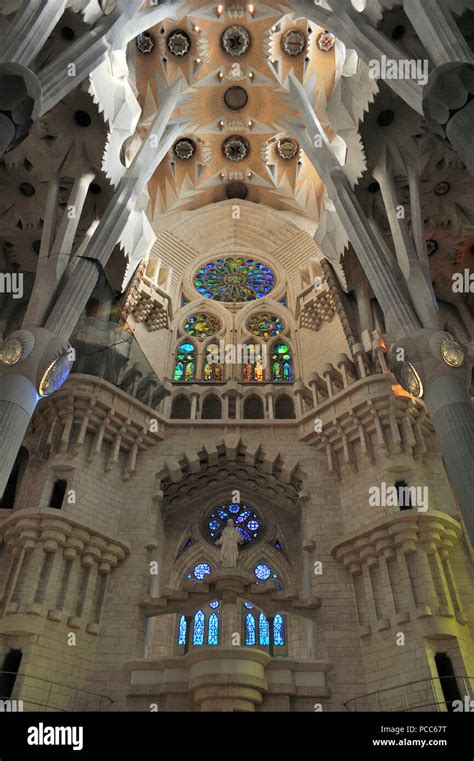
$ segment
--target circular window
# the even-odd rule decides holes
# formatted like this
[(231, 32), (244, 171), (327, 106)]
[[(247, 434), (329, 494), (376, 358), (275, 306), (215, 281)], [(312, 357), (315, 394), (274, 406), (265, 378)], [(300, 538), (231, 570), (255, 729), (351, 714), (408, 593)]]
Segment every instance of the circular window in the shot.
[(225, 140), (223, 144), (223, 151), (224, 155), (229, 161), (236, 162), (244, 160), (248, 155), (250, 148), (249, 143), (246, 138), (238, 135), (234, 135)]
[(205, 563), (199, 563), (193, 568), (192, 573), (188, 575), (188, 579), (193, 577), (199, 581), (203, 580), (205, 576), (211, 573), (211, 568), (209, 564)]
[(261, 563), (256, 566), (254, 572), (256, 577), (261, 581), (265, 581), (269, 579), (272, 574), (271, 568), (267, 564)]
[(260, 519), (255, 512), (243, 504), (237, 503), (232, 503), (228, 505), (223, 505), (212, 513), (207, 520), (207, 532), (213, 544), (219, 538), (229, 519), (234, 520), (234, 525), (241, 535), (245, 544), (258, 540), (260, 536), (262, 527)]
[(286, 54), (293, 57), (301, 54), (304, 50), (306, 46), (306, 37), (299, 29), (289, 29), (283, 36), (281, 42), (282, 48)]
[(285, 329), (285, 325), (276, 315), (272, 315), (268, 313), (255, 313), (248, 319), (247, 326), (249, 332), (256, 336), (267, 338), (277, 336)]
[(198, 270), (195, 277), (194, 284), (198, 292), (206, 298), (227, 302), (243, 302), (265, 297), (275, 287), (275, 276), (271, 269), (261, 262), (241, 257), (229, 257), (209, 262)]
[(248, 97), (247, 93), (243, 87), (237, 86), (231, 86), (224, 94), (224, 101), (226, 106), (233, 111), (237, 111), (243, 109), (247, 105), (248, 101)]
[(299, 145), (297, 141), (292, 138), (286, 137), (279, 140), (277, 144), (277, 151), (280, 157), (286, 160), (293, 159), (297, 154), (299, 150)]
[(193, 141), (187, 138), (182, 138), (175, 143), (173, 149), (175, 156), (183, 160), (187, 160), (191, 158), (195, 151), (195, 145)]
[(191, 45), (191, 40), (188, 34), (184, 30), (176, 29), (169, 34), (167, 38), (167, 46), (170, 52), (176, 57), (183, 57), (189, 52)]
[(234, 25), (226, 29), (223, 34), (221, 40), (222, 47), (227, 54), (233, 57), (238, 57), (247, 52), (250, 44), (250, 36), (246, 29), (238, 25)]
[(145, 31), (136, 37), (136, 44), (139, 51), (144, 54), (148, 54), (152, 52), (155, 46), (155, 41), (153, 35), (149, 32)]
[(221, 322), (215, 317), (206, 313), (198, 313), (189, 316), (184, 324), (184, 329), (189, 335), (197, 337), (200, 340), (214, 335), (221, 329)]

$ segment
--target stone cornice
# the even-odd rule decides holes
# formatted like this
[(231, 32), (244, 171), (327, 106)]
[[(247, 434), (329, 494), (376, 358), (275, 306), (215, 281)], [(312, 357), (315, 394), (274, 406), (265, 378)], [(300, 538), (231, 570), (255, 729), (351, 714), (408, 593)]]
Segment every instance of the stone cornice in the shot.
[(130, 553), (130, 544), (112, 535), (103, 533), (56, 510), (47, 508), (40, 511), (36, 509), (23, 510), (16, 512), (4, 521), (0, 528), (0, 537), (10, 548), (13, 554), (18, 554), (23, 550), (32, 551), (37, 543), (42, 543), (45, 552), (54, 553), (61, 549), (65, 557), (70, 559), (81, 556), (83, 564), (97, 563), (101, 573), (107, 573)]
[[(124, 480), (128, 480), (135, 471), (138, 453), (155, 445), (164, 439), (162, 421), (155, 411), (105, 380), (86, 375), (70, 376), (63, 388), (39, 405), (27, 435), (33, 439), (33, 449), (37, 443), (37, 433), (43, 437), (41, 453), (46, 450), (50, 454), (64, 453), (76, 456), (84, 444), (87, 434), (94, 435), (89, 457), (90, 462), (101, 452), (104, 444), (110, 445), (109, 456), (105, 465), (105, 470), (109, 470), (117, 463), (120, 451), (127, 455), (123, 473)], [(156, 431), (151, 429), (151, 420), (155, 420)]]
[(425, 513), (405, 511), (395, 516), (381, 519), (362, 531), (351, 534), (333, 546), (331, 552), (334, 558), (339, 561), (353, 573), (359, 573), (361, 564), (366, 562), (369, 557), (379, 558), (394, 552), (399, 546), (406, 552), (414, 552), (419, 544), (424, 544), (428, 550), (439, 549), (449, 552), (462, 534), (462, 529), (458, 521), (446, 514), (435, 511)]

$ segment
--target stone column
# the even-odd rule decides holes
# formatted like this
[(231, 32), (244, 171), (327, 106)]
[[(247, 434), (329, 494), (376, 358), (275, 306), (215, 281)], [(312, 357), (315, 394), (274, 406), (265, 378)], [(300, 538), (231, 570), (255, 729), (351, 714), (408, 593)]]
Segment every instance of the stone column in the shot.
[[(331, 0), (332, 11), (322, 7), (320, 3), (309, 0), (289, 0), (289, 5), (306, 18), (315, 24), (331, 31), (349, 48), (355, 49), (361, 60), (368, 64), (375, 60), (379, 61), (384, 57), (395, 60), (406, 60), (406, 54), (400, 49), (380, 31), (370, 24), (363, 14), (357, 12), (347, 0)], [(422, 113), (422, 89), (413, 79), (400, 79), (388, 80), (387, 84), (418, 113)]]
[(27, 66), (33, 61), (43, 46), (62, 15), (66, 7), (66, 0), (27, 0), (14, 15), (0, 46), (0, 61), (14, 62)]

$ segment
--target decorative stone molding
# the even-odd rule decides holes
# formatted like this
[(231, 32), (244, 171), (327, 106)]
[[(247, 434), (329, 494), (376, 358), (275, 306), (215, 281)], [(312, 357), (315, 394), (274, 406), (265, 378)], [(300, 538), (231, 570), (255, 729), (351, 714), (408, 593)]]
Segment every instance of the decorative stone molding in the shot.
[(124, 312), (127, 316), (131, 314), (138, 323), (144, 323), (150, 331), (169, 328), (172, 317), (171, 301), (170, 296), (155, 283), (152, 278), (146, 276), (147, 262), (143, 260), (133, 278), (124, 308)]
[[(123, 467), (122, 478), (128, 481), (135, 472), (138, 454), (163, 440), (161, 421), (151, 409), (105, 381), (94, 376), (73, 375), (60, 391), (47, 399), (37, 409), (28, 435), (38, 453), (48, 456), (60, 453), (75, 457), (83, 447), (87, 434), (94, 436), (89, 456), (90, 463), (108, 446), (109, 454), (104, 468), (109, 471), (118, 461), (121, 452), (126, 454), (126, 461)], [(157, 432), (150, 431), (150, 422), (153, 418), (156, 422)]]
[(276, 486), (282, 485), (282, 497), (296, 502), (301, 488), (301, 474), (298, 461), (285, 457), (278, 451), (264, 450), (261, 444), (250, 446), (237, 435), (229, 434), (215, 444), (205, 444), (201, 451), (186, 450), (180, 458), (166, 458), (165, 468), (156, 475), (155, 500), (166, 503), (171, 498), (182, 498), (182, 492), (187, 492), (195, 480), (194, 476), (203, 475), (216, 466), (233, 469), (237, 467), (252, 470), (254, 476), (258, 476), (263, 484), (272, 479)]
[[(0, 624), (0, 631), (6, 632), (20, 625), (9, 617), (14, 614), (39, 616), (57, 622), (67, 619), (68, 626), (75, 628), (85, 628), (87, 632), (94, 635), (99, 633), (101, 616), (107, 585), (107, 575), (131, 552), (129, 543), (113, 536), (102, 533), (55, 510), (47, 508), (40, 511), (34, 509), (18, 511), (5, 520), (0, 529), (0, 539), (7, 545), (14, 560), (3, 598), (3, 618)], [(24, 618), (21, 626), (28, 630), (29, 624)]]
[(454, 518), (436, 511), (424, 513), (405, 511), (397, 516), (382, 519), (360, 533), (351, 534), (332, 548), (332, 556), (344, 565), (352, 576), (359, 620), (361, 637), (415, 620), (429, 621), (428, 631), (433, 634), (454, 634), (456, 623), (464, 625), (467, 620), (451, 567), (451, 552), (462, 532), (461, 526)]
[(318, 291), (312, 286), (299, 295), (297, 303), (296, 315), (299, 320), (299, 326), (317, 332), (320, 328), (323, 322), (331, 322), (337, 310), (335, 297), (326, 282)]
[[(301, 440), (310, 442), (320, 451), (326, 453), (329, 470), (340, 478), (340, 470), (345, 464), (357, 472), (365, 461), (374, 462), (374, 446), (387, 455), (405, 453), (417, 459), (422, 458), (427, 450), (427, 440), (433, 436), (433, 429), (423, 404), (408, 397), (395, 395), (392, 390), (391, 375), (379, 375), (366, 378), (340, 390), (317, 404), (312, 411), (301, 419)], [(316, 374), (312, 374), (310, 381), (316, 392), (323, 393), (328, 384)], [(314, 425), (315, 418), (321, 421), (318, 432)]]
[(236, 603), (239, 598), (244, 598), (271, 616), (281, 613), (290, 613), (314, 620), (314, 611), (320, 607), (320, 597), (301, 598), (295, 591), (277, 590), (275, 580), (255, 583), (255, 578), (250, 572), (240, 568), (224, 568), (213, 572), (205, 577), (205, 581), (195, 584), (191, 581), (184, 580), (181, 590), (165, 588), (161, 596), (156, 598), (145, 596), (139, 603), (146, 617), (175, 613), (193, 615), (197, 609), (217, 598), (222, 598), (224, 602), (231, 604)]
[(321, 661), (300, 661), (293, 659), (272, 658), (269, 654), (257, 648), (202, 648), (181, 656), (133, 661), (126, 664), (130, 675), (130, 684), (128, 695), (132, 697), (145, 696), (164, 697), (172, 693), (194, 691), (194, 701), (202, 711), (255, 711), (255, 706), (262, 703), (265, 694), (324, 698), (331, 695), (327, 684), (327, 672), (332, 668), (331, 664)]

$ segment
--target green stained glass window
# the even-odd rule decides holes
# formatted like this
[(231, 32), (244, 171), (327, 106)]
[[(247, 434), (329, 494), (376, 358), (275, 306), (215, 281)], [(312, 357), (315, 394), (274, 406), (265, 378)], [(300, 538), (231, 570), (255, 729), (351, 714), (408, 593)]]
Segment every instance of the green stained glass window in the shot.
[(212, 315), (205, 313), (197, 313), (189, 316), (184, 324), (184, 329), (189, 335), (194, 336), (200, 340), (215, 335), (221, 328), (221, 324), (220, 320)]
[(247, 326), (249, 332), (256, 336), (267, 338), (277, 336), (284, 330), (285, 326), (283, 322), (276, 315), (272, 315), (269, 313), (255, 313), (248, 319)]
[(293, 367), (291, 351), (287, 345), (283, 343), (278, 343), (273, 348), (271, 356), (272, 381), (277, 382), (286, 382), (293, 381)]
[(176, 382), (189, 382), (194, 380), (195, 376), (195, 368), (196, 364), (195, 355), (195, 347), (190, 343), (183, 343), (178, 348), (173, 379)]
[(244, 302), (265, 297), (273, 288), (275, 284), (275, 276), (271, 269), (264, 264), (255, 260), (242, 257), (229, 257), (209, 262), (198, 270), (194, 280), (194, 284), (198, 292), (207, 298), (225, 302)]

